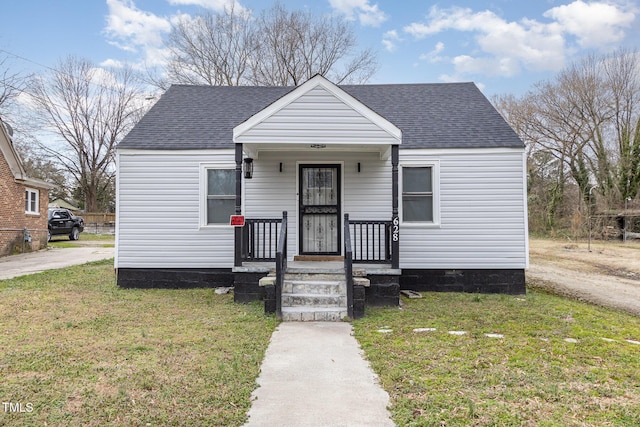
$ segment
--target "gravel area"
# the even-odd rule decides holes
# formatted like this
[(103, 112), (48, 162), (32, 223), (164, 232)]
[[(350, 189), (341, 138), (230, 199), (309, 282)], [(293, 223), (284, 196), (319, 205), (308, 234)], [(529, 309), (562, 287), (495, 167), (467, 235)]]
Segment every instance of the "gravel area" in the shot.
[(592, 242), (590, 251), (587, 242), (578, 242), (544, 239), (530, 239), (530, 267), (526, 273), (528, 285), (545, 289), (551, 292), (603, 306), (617, 309), (640, 316), (640, 241), (622, 243), (618, 241), (604, 242), (600, 241)]

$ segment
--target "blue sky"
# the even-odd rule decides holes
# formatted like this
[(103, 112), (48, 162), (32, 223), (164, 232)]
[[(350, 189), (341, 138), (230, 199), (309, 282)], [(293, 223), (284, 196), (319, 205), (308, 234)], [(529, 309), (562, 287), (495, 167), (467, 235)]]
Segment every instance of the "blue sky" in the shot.
[[(369, 83), (405, 83), (475, 81), (488, 96), (504, 93), (523, 94), (534, 83), (551, 77), (572, 61), (590, 53), (607, 53), (619, 47), (638, 48), (640, 44), (640, 0), (464, 0), (442, 1), (392, 0), (284, 0), (283, 4), (290, 9), (307, 8), (318, 14), (336, 14), (351, 20), (362, 47), (370, 47), (378, 52), (380, 68)], [(4, 0), (1, 6), (0, 49), (19, 56), (12, 59), (12, 68), (25, 71), (43, 71), (43, 66), (55, 67), (57, 61), (71, 54), (89, 59), (100, 66), (118, 66), (126, 62), (135, 66), (157, 65), (165, 59), (162, 40), (169, 30), (171, 21), (184, 14), (193, 15), (204, 9), (218, 10), (235, 0)], [(257, 13), (274, 2), (264, 0), (236, 0), (237, 5)]]

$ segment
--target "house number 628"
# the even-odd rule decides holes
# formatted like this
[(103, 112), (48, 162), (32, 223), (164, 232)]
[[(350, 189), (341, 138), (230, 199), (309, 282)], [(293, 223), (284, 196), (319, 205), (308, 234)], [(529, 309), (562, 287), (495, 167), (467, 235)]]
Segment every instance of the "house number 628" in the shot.
[(399, 219), (398, 217), (394, 217), (392, 223), (393, 223), (392, 236), (392, 240), (395, 242), (399, 241)]

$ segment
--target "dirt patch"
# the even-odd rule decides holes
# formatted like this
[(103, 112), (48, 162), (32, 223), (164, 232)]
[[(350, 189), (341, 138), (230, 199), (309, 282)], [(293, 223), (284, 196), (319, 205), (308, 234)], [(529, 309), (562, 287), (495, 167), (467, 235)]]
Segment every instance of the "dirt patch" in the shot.
[(530, 267), (526, 273), (528, 286), (543, 288), (551, 292), (604, 306), (619, 309), (640, 316), (640, 241), (624, 242), (592, 242), (589, 249), (589, 242), (580, 242), (538, 239), (530, 239)]

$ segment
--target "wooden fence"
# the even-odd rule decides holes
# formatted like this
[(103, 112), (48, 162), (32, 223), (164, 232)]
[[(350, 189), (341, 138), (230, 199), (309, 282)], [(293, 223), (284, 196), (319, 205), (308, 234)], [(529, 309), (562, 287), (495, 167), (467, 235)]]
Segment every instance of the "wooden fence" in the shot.
[(115, 223), (116, 217), (115, 213), (80, 213), (79, 215), (83, 218), (85, 223), (93, 223), (102, 224)]

